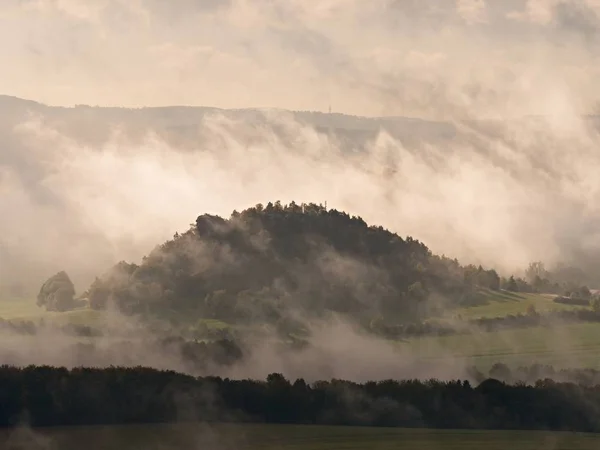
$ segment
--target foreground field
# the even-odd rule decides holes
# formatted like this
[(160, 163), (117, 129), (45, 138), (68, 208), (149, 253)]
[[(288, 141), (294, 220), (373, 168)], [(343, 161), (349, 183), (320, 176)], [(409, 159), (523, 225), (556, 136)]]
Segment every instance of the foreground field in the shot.
[(127, 450), (139, 449), (152, 450), (200, 449), (237, 450), (290, 449), (299, 450), (388, 449), (443, 450), (504, 450), (508, 448), (515, 450), (580, 450), (597, 449), (600, 445), (600, 436), (583, 434), (535, 432), (462, 431), (414, 430), (379, 428), (323, 427), (305, 425), (295, 426), (251, 425), (149, 425), (141, 426), (84, 427), (35, 430), (25, 429), (0, 431), (0, 443), (2, 448), (11, 450), (22, 449), (33, 450), (54, 448), (63, 450), (96, 449)]

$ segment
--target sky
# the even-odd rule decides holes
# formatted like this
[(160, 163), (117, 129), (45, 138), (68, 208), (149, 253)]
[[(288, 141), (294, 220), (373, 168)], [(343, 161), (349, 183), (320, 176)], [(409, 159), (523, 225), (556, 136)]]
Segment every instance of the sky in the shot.
[(54, 105), (149, 106), (185, 104), (230, 108), (263, 107), (326, 111), (330, 104), (335, 111), (358, 115), (400, 115), (447, 119), (459, 117), (517, 117), (533, 114), (594, 113), (600, 87), (596, 82), (599, 72), (600, 0), (172, 0), (3, 0), (0, 5), (0, 55), (4, 63), (0, 78), (0, 92)]

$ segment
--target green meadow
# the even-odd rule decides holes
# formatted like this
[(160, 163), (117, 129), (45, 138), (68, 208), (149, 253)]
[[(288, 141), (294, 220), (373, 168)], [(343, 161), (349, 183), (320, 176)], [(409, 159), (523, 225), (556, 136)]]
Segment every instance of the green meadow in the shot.
[(273, 450), (278, 449), (301, 450), (385, 450), (400, 449), (423, 450), (533, 450), (594, 450), (600, 447), (600, 436), (583, 434), (521, 431), (466, 431), (353, 427), (339, 427), (296, 425), (224, 425), (181, 424), (177, 425), (145, 425), (84, 427), (70, 428), (1, 430), (0, 435), (1, 448), (34, 450), (45, 449), (78, 450), (82, 448), (89, 450), (125, 450), (134, 449), (157, 450), (200, 449), (215, 450)]

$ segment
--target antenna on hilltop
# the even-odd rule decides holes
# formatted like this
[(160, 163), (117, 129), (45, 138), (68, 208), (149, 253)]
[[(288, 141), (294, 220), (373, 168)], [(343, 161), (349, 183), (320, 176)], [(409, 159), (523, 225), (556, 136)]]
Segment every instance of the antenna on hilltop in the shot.
[(331, 104), (329, 104), (328, 113), (328, 117), (326, 122), (327, 124), (327, 133), (328, 141), (329, 145), (331, 145), (332, 133), (332, 116), (331, 118), (332, 111)]

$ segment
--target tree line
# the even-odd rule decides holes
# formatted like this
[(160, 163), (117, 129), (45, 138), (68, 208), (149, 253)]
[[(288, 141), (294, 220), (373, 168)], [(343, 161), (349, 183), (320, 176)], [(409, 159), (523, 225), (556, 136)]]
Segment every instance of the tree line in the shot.
[(412, 380), (357, 383), (341, 380), (322, 381), (307, 383), (301, 379), (289, 381), (280, 374), (270, 374), (265, 381), (224, 379), (217, 377), (194, 377), (169, 371), (161, 371), (145, 368), (78, 368), (70, 370), (46, 366), (21, 368), (2, 366), (0, 370), (0, 426), (12, 426), (24, 422), (34, 426), (61, 426), (192, 421), (281, 423), (469, 429), (534, 429), (600, 432), (598, 416), (600, 409), (600, 386), (587, 386), (543, 380), (531, 385), (510, 385), (494, 379), (486, 379), (475, 387), (467, 381)]

